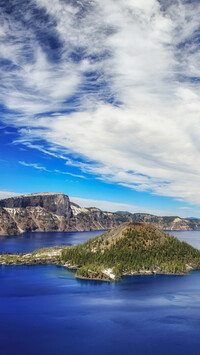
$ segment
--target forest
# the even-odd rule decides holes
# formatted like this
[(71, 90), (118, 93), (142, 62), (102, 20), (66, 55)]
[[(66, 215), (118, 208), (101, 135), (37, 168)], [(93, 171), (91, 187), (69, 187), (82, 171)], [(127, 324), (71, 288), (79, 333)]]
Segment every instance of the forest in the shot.
[(181, 242), (176, 238), (160, 230), (153, 225), (140, 223), (130, 223), (125, 225), (124, 229), (119, 234), (116, 227), (116, 233), (110, 232), (105, 232), (102, 236), (92, 239), (81, 245), (75, 246), (63, 251), (61, 257), (63, 261), (75, 265), (78, 270), (76, 275), (90, 278), (92, 273), (100, 276), (98, 278), (104, 278), (103, 269), (111, 268), (118, 279), (124, 274), (143, 273), (147, 272), (156, 273), (163, 273), (176, 274), (185, 273), (190, 269), (200, 268), (200, 251), (191, 246), (185, 242)]

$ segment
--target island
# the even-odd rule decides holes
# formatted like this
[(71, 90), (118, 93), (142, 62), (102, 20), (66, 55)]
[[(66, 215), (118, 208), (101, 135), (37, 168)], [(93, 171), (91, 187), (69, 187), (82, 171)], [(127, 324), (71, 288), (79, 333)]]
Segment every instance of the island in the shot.
[(151, 224), (139, 223), (134, 223), (125, 223), (104, 233), (97, 237), (89, 240), (83, 244), (71, 247), (57, 247), (40, 249), (30, 253), (18, 254), (0, 254), (0, 265), (23, 265), (54, 264), (66, 267), (70, 269), (76, 269), (76, 278), (109, 281), (113, 281), (120, 280), (123, 275), (136, 275), (167, 274), (182, 275), (194, 270), (200, 269), (200, 251), (186, 243), (179, 240)]

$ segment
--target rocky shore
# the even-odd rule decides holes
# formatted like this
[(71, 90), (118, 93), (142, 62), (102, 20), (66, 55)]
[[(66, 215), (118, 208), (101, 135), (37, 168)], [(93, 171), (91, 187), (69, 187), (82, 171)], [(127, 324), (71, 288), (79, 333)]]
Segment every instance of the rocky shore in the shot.
[[(69, 247), (55, 247), (49, 248), (40, 249), (30, 253), (16, 254), (0, 254), (0, 266), (14, 266), (23, 265), (27, 266), (36, 265), (43, 265), (56, 264), (54, 265), (65, 267), (71, 270), (79, 270), (80, 266), (66, 262), (61, 259), (62, 252)], [(92, 280), (105, 281), (109, 282), (116, 281), (120, 279), (114, 272), (111, 268), (102, 270), (101, 278), (98, 273), (89, 269), (89, 276), (84, 276), (76, 272), (76, 278), (88, 280)], [(151, 275), (155, 274), (178, 275), (185, 275), (191, 271), (196, 269), (196, 267), (191, 265), (187, 265), (187, 270), (184, 272), (177, 272), (173, 273), (166, 270), (166, 272), (158, 268), (152, 271), (148, 270), (142, 269), (138, 271), (133, 271), (128, 273), (124, 272), (121, 276), (130, 276)]]

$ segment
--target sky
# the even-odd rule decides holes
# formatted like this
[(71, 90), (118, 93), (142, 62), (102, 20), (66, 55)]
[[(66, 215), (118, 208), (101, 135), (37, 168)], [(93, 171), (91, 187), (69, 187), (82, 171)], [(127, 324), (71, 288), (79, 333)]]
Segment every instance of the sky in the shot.
[(200, 217), (200, 30), (200, 2), (195, 0), (55, 0), (1, 0), (0, 7), (0, 197), (37, 192), (64, 192), (82, 206), (96, 206), (109, 211), (126, 210), (133, 212), (145, 212), (160, 215), (178, 215), (184, 217)]

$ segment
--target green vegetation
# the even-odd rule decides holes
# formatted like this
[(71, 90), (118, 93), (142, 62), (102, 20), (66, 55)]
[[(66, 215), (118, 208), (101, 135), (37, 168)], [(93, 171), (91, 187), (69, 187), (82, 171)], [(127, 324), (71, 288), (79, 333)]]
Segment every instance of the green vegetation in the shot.
[(54, 263), (58, 264), (60, 260), (61, 250), (65, 250), (66, 247), (59, 247), (55, 246), (57, 247), (39, 249), (35, 251), (28, 253), (10, 254), (6, 253), (0, 254), (0, 265), (25, 265), (44, 264), (49, 264)]
[(21, 265), (52, 264), (61, 265), (73, 269), (77, 269), (76, 276), (80, 278), (93, 279), (108, 281), (119, 279), (124, 275), (161, 273), (168, 274), (183, 274), (191, 270), (200, 269), (200, 251), (194, 248), (185, 242), (182, 242), (150, 224), (138, 223), (126, 223), (105, 233), (98, 237), (89, 240), (82, 245), (78, 245), (74, 247), (57, 247), (40, 249), (30, 253), (22, 254), (0, 254), (0, 265)]
[(149, 272), (176, 274), (185, 273), (191, 269), (200, 268), (200, 251), (194, 248), (185, 242), (181, 242), (177, 239), (162, 231), (150, 224), (130, 223), (119, 232), (118, 228), (109, 232), (105, 233), (101, 236), (94, 239), (88, 240), (85, 244), (70, 248), (62, 251), (61, 258), (63, 261), (76, 266), (78, 277), (94, 278), (105, 279), (109, 278), (104, 272), (105, 269), (111, 268), (116, 277), (119, 278), (124, 274), (143, 273)]
[(101, 266), (93, 265), (95, 264), (87, 264), (86, 266), (82, 266), (81, 268), (77, 270), (76, 275), (78, 278), (93, 279), (93, 280), (95, 279), (105, 281), (110, 281), (110, 279), (107, 275), (102, 272), (102, 270)]

